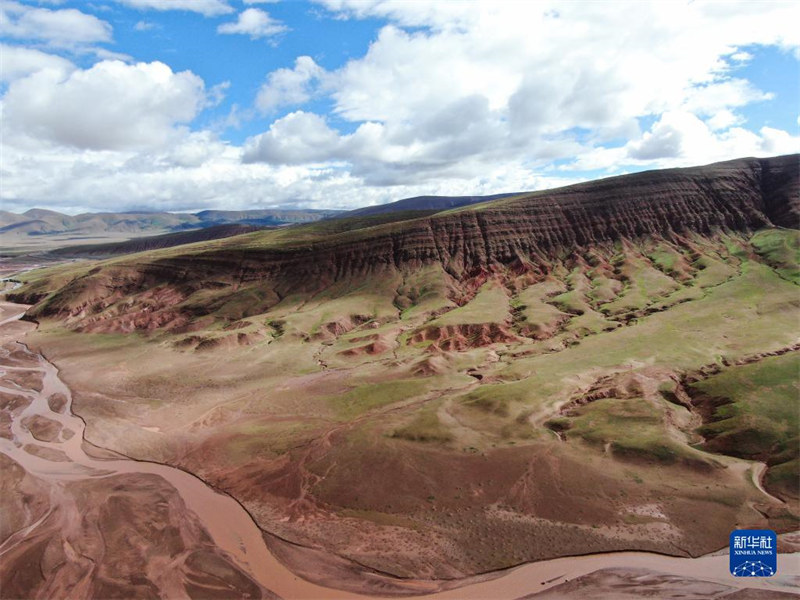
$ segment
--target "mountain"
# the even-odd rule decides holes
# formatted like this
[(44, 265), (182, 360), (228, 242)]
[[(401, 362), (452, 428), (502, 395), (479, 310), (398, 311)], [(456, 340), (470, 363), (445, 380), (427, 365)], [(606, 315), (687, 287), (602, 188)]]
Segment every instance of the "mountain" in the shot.
[(235, 211), (208, 210), (195, 213), (203, 227), (233, 223), (260, 226), (272, 226), (286, 224), (305, 223), (312, 222), (341, 214), (343, 211), (327, 210), (297, 209), (299, 210), (257, 210)]
[(426, 211), (435, 212), (499, 199), (517, 195), (521, 193), (506, 193), (484, 196), (421, 196), (404, 199), (381, 205), (365, 207), (340, 214), (337, 218), (358, 217), (386, 214), (391, 212), (412, 211)]
[(229, 224), (243, 224), (257, 226), (270, 226), (310, 222), (336, 215), (342, 211), (314, 210), (275, 210), (271, 209), (244, 211), (203, 211), (195, 213), (137, 212), (115, 213), (86, 213), (72, 216), (45, 209), (31, 209), (20, 215), (4, 211), (0, 212), (0, 235), (7, 236), (76, 235), (93, 235), (110, 232), (124, 233), (136, 235), (193, 229)]
[[(248, 310), (263, 312), (288, 294), (316, 292), (339, 281), (416, 268), (435, 263), (463, 285), (501, 267), (537, 272), (548, 258), (601, 244), (653, 235), (669, 237), (725, 231), (750, 232), (769, 226), (797, 228), (800, 216), (798, 155), (767, 159), (741, 159), (703, 167), (644, 172), (473, 205), (424, 217), (375, 225), (369, 220), (356, 220), (360, 228), (330, 235), (325, 225), (312, 225), (287, 232), (264, 232), (238, 247), (237, 237), (205, 249), (153, 255), (126, 284), (128, 294), (155, 284), (169, 285), (181, 280), (180, 297), (189, 298), (201, 280), (210, 277), (228, 286), (235, 282), (269, 287), (270, 293)], [(68, 285), (40, 312), (44, 315), (68, 311), (72, 292)], [(102, 284), (91, 301), (103, 302), (103, 294), (115, 292)], [(94, 279), (103, 279), (102, 270)]]
[(499, 194), (490, 196), (423, 196), (405, 199), (383, 205), (367, 207), (350, 211), (299, 209), (265, 209), (234, 211), (216, 210), (206, 210), (194, 213), (140, 212), (110, 213), (85, 213), (72, 216), (45, 209), (31, 209), (22, 214), (0, 211), (0, 236), (81, 235), (94, 235), (111, 232), (130, 234), (134, 236), (211, 227), (221, 225), (236, 224), (256, 226), (272, 226), (307, 223), (333, 217), (364, 217), (406, 211), (427, 211), (431, 213), (443, 210), (506, 197), (514, 194)]
[(733, 528), (766, 528), (782, 533), (795, 531), (800, 514), (800, 416), (796, 409), (800, 351), (795, 324), (800, 318), (800, 156), (794, 155), (639, 173), (441, 210), (410, 210), (323, 220), (103, 260), (71, 263), (19, 275), (24, 285), (6, 297), (33, 305), (26, 315), (39, 323), (25, 344), (52, 359), (73, 394), (72, 410), (86, 421), (85, 440), (129, 457), (177, 466), (237, 499), (261, 529), (272, 553), (303, 578), (378, 595), (418, 592), (433, 580), (450, 582), (543, 559), (630, 550), (694, 558), (726, 547)]
[(149, 251), (246, 234), (265, 229), (265, 227), (237, 224), (214, 225), (200, 229), (195, 229), (156, 236), (145, 236), (122, 242), (69, 246), (53, 250), (48, 253), (47, 258), (63, 257), (76, 258), (102, 258)]

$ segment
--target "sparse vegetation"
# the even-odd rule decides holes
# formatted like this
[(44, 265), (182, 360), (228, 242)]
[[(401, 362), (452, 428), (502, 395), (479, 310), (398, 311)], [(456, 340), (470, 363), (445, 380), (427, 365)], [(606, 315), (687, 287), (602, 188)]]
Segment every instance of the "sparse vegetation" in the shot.
[[(405, 577), (415, 574), (411, 551), (456, 549), (458, 568), (468, 573), (590, 547), (597, 550), (645, 549), (669, 553), (687, 542), (691, 553), (709, 552), (724, 544), (732, 523), (785, 523), (799, 512), (792, 486), (798, 460), (797, 365), (795, 353), (736, 366), (745, 357), (774, 352), (794, 343), (798, 304), (793, 264), (797, 235), (788, 231), (695, 233), (615, 239), (574, 247), (494, 245), (485, 223), (524, 198), (446, 213), (453, 235), (437, 220), (418, 213), (317, 223), (95, 263), (63, 266), (27, 275), (21, 292), (43, 299), (35, 312), (42, 324), (30, 340), (45, 347), (76, 388), (75, 409), (88, 419), (88, 436), (132, 456), (174, 462), (245, 501), (253, 514), (287, 539), (303, 539)], [(789, 501), (779, 518), (749, 508), (772, 502), (748, 479), (754, 468), (730, 457), (734, 445), (741, 457), (768, 462), (764, 485)], [(688, 406), (677, 383), (691, 372), (712, 373), (696, 384), (696, 392), (723, 399), (701, 429), (698, 408)], [(407, 541), (408, 547), (391, 555), (371, 544), (388, 530)], [(535, 550), (523, 545), (522, 533), (548, 536)], [(668, 524), (672, 537), (652, 538), (656, 523)], [(438, 557), (426, 555), (437, 576), (446, 576)], [(503, 258), (480, 264), (489, 253)], [(697, 514), (712, 514), (698, 525)], [(478, 231), (468, 245), (462, 237)]]
[(430, 405), (418, 412), (412, 421), (406, 425), (398, 428), (392, 433), (392, 437), (413, 441), (446, 443), (452, 441), (453, 437), (452, 433), (445, 427), (441, 423), (436, 413), (436, 405)]
[(784, 492), (798, 497), (798, 481), (787, 481), (787, 467), (776, 468), (787, 463), (796, 463), (800, 455), (800, 415), (797, 402), (800, 397), (800, 355), (795, 351), (780, 356), (768, 357), (755, 363), (727, 368), (720, 373), (693, 384), (694, 391), (703, 395), (697, 400), (714, 406), (709, 422), (700, 428), (700, 433), (706, 437), (705, 447), (711, 451), (767, 462), (774, 474), (768, 475), (768, 481)]

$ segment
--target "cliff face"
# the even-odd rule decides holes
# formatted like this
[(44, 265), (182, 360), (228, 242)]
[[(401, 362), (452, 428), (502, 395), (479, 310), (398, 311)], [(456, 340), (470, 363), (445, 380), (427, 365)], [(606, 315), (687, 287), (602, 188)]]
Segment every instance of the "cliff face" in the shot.
[[(763, 159), (743, 159), (701, 167), (647, 172), (601, 180), (494, 202), (424, 218), (348, 232), (313, 241), (259, 249), (231, 246), (160, 258), (156, 253), (146, 262), (131, 261), (97, 269), (95, 273), (65, 286), (47, 305), (39, 308), (39, 315), (76, 314), (75, 297), (81, 297), (80, 310), (99, 304), (101, 309), (122, 296), (143, 292), (159, 286), (170, 286), (184, 299), (199, 289), (231, 287), (232, 294), (242, 286), (256, 284), (264, 289), (264, 309), (289, 293), (315, 292), (338, 281), (362, 278), (439, 262), (447, 273), (460, 280), (501, 267), (531, 268), (556, 254), (584, 249), (596, 244), (653, 235), (668, 237), (724, 231), (750, 232), (768, 226), (800, 228), (800, 155)], [(16, 299), (37, 300), (23, 291)]]
[(240, 252), (230, 250), (162, 261), (158, 264), (183, 280), (198, 275), (234, 276), (239, 283), (270, 279), (278, 291), (308, 284), (311, 288), (345, 278), (379, 272), (388, 268), (412, 268), (438, 260), (451, 275), (462, 277), (500, 265), (535, 262), (556, 252), (625, 238), (692, 233), (708, 234), (716, 230), (751, 231), (767, 226), (798, 227), (800, 211), (799, 157), (797, 155), (772, 159), (734, 161), (706, 167), (651, 172), (613, 178), (535, 194), (523, 198), (493, 203), (476, 210), (466, 210), (340, 236), (309, 246), (284, 249)]

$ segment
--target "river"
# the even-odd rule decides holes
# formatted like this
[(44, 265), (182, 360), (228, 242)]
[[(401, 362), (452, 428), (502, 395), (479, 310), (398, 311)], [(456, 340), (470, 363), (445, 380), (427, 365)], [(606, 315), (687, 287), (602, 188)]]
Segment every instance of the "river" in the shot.
[[(300, 578), (283, 565), (267, 548), (261, 531), (243, 507), (231, 497), (216, 491), (191, 474), (166, 465), (126, 459), (101, 459), (88, 455), (83, 445), (84, 421), (71, 412), (72, 393), (59, 377), (57, 368), (41, 355), (32, 353), (19, 341), (15, 341), (17, 352), (27, 355), (27, 366), (17, 366), (10, 360), (0, 361), (0, 371), (36, 372), (43, 375), (41, 392), (15, 385), (1, 385), (0, 391), (13, 396), (23, 396), (30, 401), (24, 409), (11, 417), (11, 439), (0, 438), (0, 451), (19, 465), (30, 475), (51, 485), (62, 485), (67, 482), (131, 474), (157, 475), (173, 486), (189, 510), (193, 512), (216, 544), (245, 572), (267, 589), (286, 599), (352, 598), (364, 596), (320, 586)], [(768, 579), (738, 579), (728, 575), (727, 554), (705, 556), (697, 559), (685, 559), (640, 552), (619, 552), (558, 559), (529, 564), (506, 571), (493, 578), (468, 580), (461, 587), (419, 597), (429, 599), (475, 600), (489, 598), (516, 598), (546, 589), (600, 569), (621, 568), (642, 568), (686, 578), (695, 578), (735, 587), (753, 587), (776, 590), (798, 590), (792, 583), (800, 574), (800, 554), (780, 555), (779, 576)], [(23, 423), (36, 415), (60, 423), (61, 431), (51, 442), (38, 440)], [(27, 307), (3, 302), (0, 306), (0, 334), (17, 324), (11, 335), (15, 337), (24, 332), (16, 322)], [(41, 519), (10, 535), (0, 545), (0, 559), (36, 529)], [(58, 411), (52, 411), (48, 398), (61, 394), (67, 401)]]

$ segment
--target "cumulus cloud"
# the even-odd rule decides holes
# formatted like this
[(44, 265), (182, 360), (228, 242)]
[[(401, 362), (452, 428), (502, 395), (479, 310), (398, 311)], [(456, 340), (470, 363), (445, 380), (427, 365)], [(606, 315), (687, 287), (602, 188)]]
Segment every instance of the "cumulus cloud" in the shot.
[(176, 10), (195, 12), (203, 15), (207, 17), (217, 16), (231, 13), (235, 10), (224, 0), (117, 0), (118, 2), (131, 7), (141, 9), (149, 9), (161, 11)]
[(273, 123), (267, 132), (249, 140), (244, 148), (244, 162), (255, 162), (260, 161), (277, 164), (299, 164), (335, 160), (342, 142), (337, 132), (330, 128), (323, 117), (312, 113), (298, 111), (289, 114)]
[(81, 149), (58, 146), (27, 148), (4, 143), (3, 209), (20, 212), (35, 205), (68, 212), (123, 210), (131, 209), (172, 210), (232, 209), (281, 207), (348, 208), (378, 204), (422, 194), (465, 195), (543, 188), (574, 183), (576, 179), (567, 177), (542, 177), (516, 165), (510, 164), (481, 172), (468, 179), (440, 179), (420, 182), (408, 181), (393, 187), (367, 187), (361, 178), (335, 166), (242, 164), (240, 149), (217, 139), (205, 132), (181, 137), (162, 149), (144, 152)]
[(256, 100), (256, 105), (259, 110), (266, 112), (284, 106), (302, 104), (311, 98), (314, 85), (324, 76), (325, 72), (310, 56), (301, 56), (296, 59), (294, 69), (285, 68), (274, 71), (269, 75), (267, 81), (260, 87)]
[(236, 21), (219, 25), (217, 29), (218, 33), (225, 34), (240, 34), (247, 35), (254, 39), (270, 37), (287, 30), (287, 27), (279, 21), (274, 19), (265, 11), (255, 8), (248, 8), (239, 14)]
[(694, 115), (684, 112), (667, 112), (654, 124), (650, 131), (645, 133), (642, 139), (630, 145), (628, 154), (631, 158), (639, 160), (648, 160), (679, 157), (684, 155), (684, 147), (692, 143), (697, 143), (707, 137), (708, 131), (703, 122)]
[(196, 116), (206, 100), (203, 81), (191, 72), (174, 73), (167, 65), (158, 62), (129, 65), (119, 61), (103, 61), (86, 70), (75, 70), (67, 74), (62, 71), (46, 69), (12, 82), (3, 100), (4, 125), (11, 134), (62, 145), (91, 149), (153, 148), (163, 144), (175, 133), (177, 124), (189, 122)]
[(749, 81), (739, 78), (733, 78), (704, 85), (696, 86), (688, 90), (683, 108), (701, 116), (712, 116), (724, 110), (744, 106), (751, 103), (769, 100), (773, 98), (773, 94), (764, 92), (754, 87)]
[[(384, 20), (367, 51), (328, 71), (309, 56), (301, 56), (266, 76), (251, 107), (230, 106), (227, 124), (268, 117), (262, 129), (239, 146), (218, 139), (198, 117), (203, 109), (226, 100), (227, 83), (208, 87), (192, 72), (177, 73), (162, 63), (139, 64), (105, 61), (85, 70), (40, 49), (3, 50), (2, 76), (9, 81), (3, 101), (3, 208), (26, 208), (35, 204), (88, 210), (109, 209), (109, 199), (124, 199), (118, 209), (145, 206), (170, 210), (280, 206), (353, 207), (424, 194), (474, 194), (537, 189), (572, 183), (596, 169), (614, 173), (633, 168), (683, 166), (749, 155), (765, 156), (799, 151), (800, 138), (779, 128), (746, 121), (747, 107), (772, 100), (771, 91), (744, 80), (740, 66), (760, 55), (760, 44), (795, 52), (800, 46), (797, 3), (634, 3), (609, 7), (599, 3), (534, 3), (332, 0), (325, 3), (334, 17)], [(234, 17), (233, 2), (218, 0), (120, 0), (129, 6), (157, 10), (190, 10), (208, 16), (231, 15), (219, 32), (272, 37), (283, 25), (258, 8), (245, 8)], [(332, 106), (332, 113), (322, 114), (320, 106)]]
[(112, 26), (92, 15), (87, 14), (75, 9), (61, 9), (55, 10), (28, 6), (15, 2), (3, 2), (0, 6), (0, 33), (11, 38), (30, 40), (39, 40), (58, 47), (67, 47), (77, 45), (111, 41)]
[(786, 131), (764, 126), (760, 130), (759, 151), (754, 154), (782, 155), (787, 154), (796, 153), (800, 151), (800, 135), (792, 135)]
[(73, 70), (74, 66), (70, 61), (62, 57), (37, 50), (16, 46), (0, 44), (0, 81), (8, 82), (25, 77), (38, 71), (49, 70), (64, 74)]
[[(302, 160), (344, 162), (369, 184), (393, 185), (405, 178), (470, 177), (469, 169), (488, 169), (504, 161), (536, 166), (552, 160), (586, 157), (573, 163), (608, 166), (608, 160), (657, 166), (691, 158), (700, 161), (739, 156), (742, 150), (768, 152), (767, 134), (744, 129), (741, 108), (773, 97), (730, 72), (753, 57), (739, 47), (766, 43), (787, 49), (800, 48), (800, 36), (793, 24), (800, 13), (787, 3), (762, 3), (758, 7), (735, 5), (633, 3), (610, 10), (602, 4), (575, 4), (471, 2), (465, 3), (330, 0), (321, 2), (340, 18), (381, 18), (389, 20), (363, 57), (352, 59), (336, 71), (319, 73), (314, 62), (272, 72), (262, 87), (256, 105), (263, 110), (306, 102), (320, 92), (330, 94), (336, 116), (357, 125), (354, 133), (342, 134), (320, 117), (298, 112), (274, 123), (267, 132), (248, 141), (245, 159), (276, 164), (301, 164)], [(655, 120), (649, 131), (640, 132), (639, 121), (645, 117)]]
[(585, 152), (572, 163), (561, 167), (562, 171), (577, 170), (606, 170), (611, 172), (621, 165), (640, 166), (651, 166), (654, 162), (661, 167), (676, 167), (689, 166), (748, 156), (770, 156), (800, 152), (800, 137), (782, 130), (766, 127), (753, 131), (740, 127), (733, 127), (723, 130), (715, 130), (709, 123), (686, 111), (667, 111), (646, 131), (639, 137), (620, 147), (612, 148), (597, 147)]

